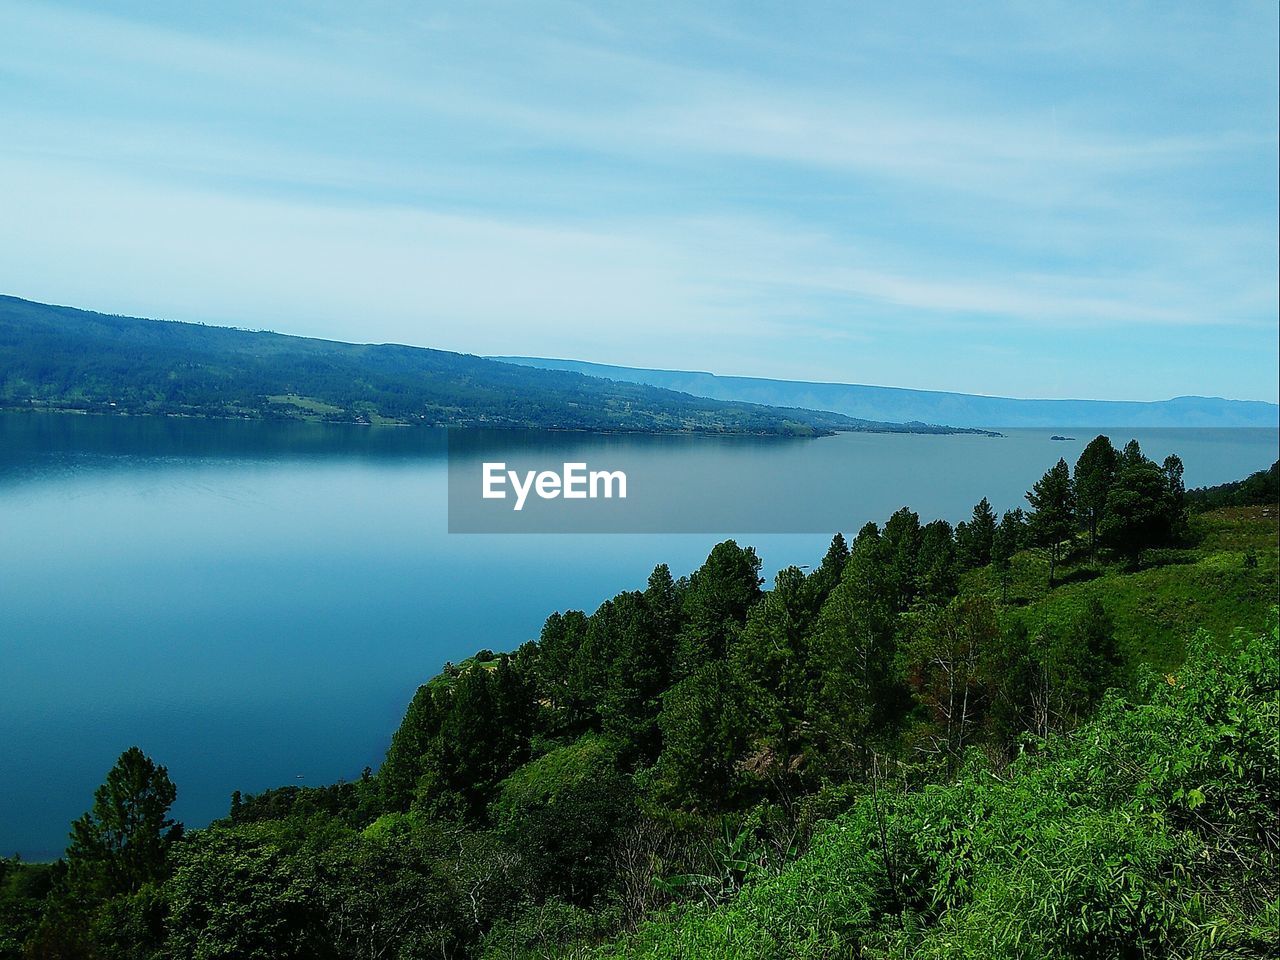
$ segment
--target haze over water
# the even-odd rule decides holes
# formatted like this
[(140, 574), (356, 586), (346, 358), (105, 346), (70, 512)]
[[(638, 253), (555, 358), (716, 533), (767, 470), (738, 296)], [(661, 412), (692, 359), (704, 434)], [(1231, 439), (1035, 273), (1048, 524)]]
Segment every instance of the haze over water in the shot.
[[(617, 591), (641, 587), (654, 564), (667, 562), (677, 577), (696, 568), (716, 541), (735, 534), (448, 535), (444, 432), (312, 425), (107, 418), (0, 413), (0, 792), (0, 853), (45, 859), (62, 851), (70, 821), (90, 805), (94, 789), (121, 750), (135, 743), (168, 767), (180, 791), (175, 814), (195, 827), (226, 813), (230, 792), (357, 778), (365, 765), (376, 767), (414, 689), (443, 666), (485, 648), (508, 650), (537, 635), (548, 612), (569, 608), (590, 610)], [(1096, 429), (1010, 430), (1005, 438), (856, 434), (814, 440), (495, 434), (492, 442), (509, 457), (530, 446), (576, 459), (584, 449), (657, 464), (671, 477), (672, 513), (695, 513), (698, 497), (725, 500), (757, 529), (822, 531), (739, 535), (760, 550), (768, 577), (784, 565), (817, 563), (836, 529), (851, 535), (867, 520), (882, 522), (900, 505), (956, 522), (985, 494), (999, 511), (1023, 504), (1023, 492), (1060, 456), (1072, 463)], [(1280, 440), (1275, 430), (1107, 430), (1118, 445), (1135, 436), (1153, 459), (1174, 451), (1184, 459), (1188, 487), (1234, 480), (1275, 461)], [(800, 503), (794, 528), (778, 521), (781, 505)]]

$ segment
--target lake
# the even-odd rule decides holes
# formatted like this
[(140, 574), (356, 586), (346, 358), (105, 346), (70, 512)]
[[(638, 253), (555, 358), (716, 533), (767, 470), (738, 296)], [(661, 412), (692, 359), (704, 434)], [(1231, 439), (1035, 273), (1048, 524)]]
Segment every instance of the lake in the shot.
[[(84, 811), (115, 756), (134, 743), (166, 765), (179, 790), (175, 815), (195, 827), (225, 813), (231, 791), (356, 778), (365, 766), (376, 767), (414, 689), (443, 666), (484, 648), (509, 649), (537, 635), (548, 612), (571, 607), (588, 610), (620, 590), (641, 587), (654, 564), (667, 561), (677, 577), (697, 567), (716, 540), (735, 534), (759, 548), (769, 576), (784, 565), (818, 563), (834, 530), (851, 533), (907, 504), (928, 519), (962, 520), (983, 494), (1000, 510), (1024, 504), (1023, 493), (1060, 455), (1072, 463), (1095, 430), (1010, 430), (1005, 437), (854, 434), (809, 440), (490, 433), (467, 438), (490, 455), (612, 459), (630, 464), (649, 485), (626, 523), (665, 534), (448, 534), (448, 467), (445, 431), (0, 412), (0, 851), (39, 860), (61, 853), (70, 821)], [(1109, 432), (1119, 445), (1135, 436), (1149, 456), (1182, 455), (1189, 487), (1236, 479), (1275, 461), (1280, 443), (1274, 429), (1128, 429)]]

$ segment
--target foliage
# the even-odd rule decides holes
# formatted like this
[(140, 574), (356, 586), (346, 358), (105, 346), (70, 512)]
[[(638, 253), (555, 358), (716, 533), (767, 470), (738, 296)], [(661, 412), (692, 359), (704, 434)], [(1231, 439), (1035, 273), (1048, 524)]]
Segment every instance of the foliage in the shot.
[(1187, 492), (1187, 503), (1192, 510), (1199, 512), (1233, 506), (1247, 506), (1273, 504), (1280, 500), (1280, 460), (1267, 469), (1257, 472), (1242, 480)]
[(822, 832), (804, 857), (775, 875), (750, 880), (736, 899), (718, 908), (694, 907), (673, 911), (599, 952), (599, 956), (697, 957), (958, 957), (1271, 956), (1274, 945), (1277, 852), (1280, 834), (1275, 806), (1280, 788), (1278, 641), (1274, 624), (1264, 636), (1238, 634), (1223, 646), (1202, 633), (1177, 677), (1150, 679), (1139, 703), (1111, 698), (1097, 718), (1070, 735), (1035, 742), (1011, 768), (1001, 773), (975, 757), (958, 780), (882, 795), (886, 818), (866, 796)]

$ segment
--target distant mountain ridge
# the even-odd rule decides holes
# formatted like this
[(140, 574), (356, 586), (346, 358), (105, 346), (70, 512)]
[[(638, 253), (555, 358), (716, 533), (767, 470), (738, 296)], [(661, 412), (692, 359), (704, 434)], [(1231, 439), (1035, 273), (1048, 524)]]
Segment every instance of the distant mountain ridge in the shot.
[(874, 422), (825, 411), (797, 410), (697, 397), (654, 386), (596, 378), (571, 371), (538, 369), (445, 351), (392, 344), (355, 344), (225, 327), (109, 315), (0, 295), (0, 408), (274, 420), (310, 420), (353, 423), (666, 433), (676, 432), (811, 436), (837, 432), (956, 432), (949, 428)]
[(919, 421), (959, 427), (993, 429), (1004, 427), (1280, 427), (1280, 405), (1268, 402), (1185, 396), (1159, 401), (1130, 401), (1023, 399), (845, 383), (808, 382), (718, 375), (704, 372), (645, 369), (570, 360), (507, 356), (491, 358), (502, 362), (576, 372), (617, 381), (651, 385), (715, 399), (821, 409), (853, 417), (901, 422)]

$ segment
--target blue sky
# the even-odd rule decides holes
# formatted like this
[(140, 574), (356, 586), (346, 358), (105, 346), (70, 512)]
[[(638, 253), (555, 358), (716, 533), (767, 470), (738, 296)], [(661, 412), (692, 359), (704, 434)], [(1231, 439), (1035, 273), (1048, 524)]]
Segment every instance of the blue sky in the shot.
[(1277, 389), (1277, 4), (885, 3), (152, 3), (52, 4), (0, 1), (0, 292), (97, 309), (364, 341), (396, 341), (478, 353), (531, 354), (722, 373), (857, 382), (1024, 396), (1153, 399), (1188, 393), (1275, 400)]

